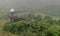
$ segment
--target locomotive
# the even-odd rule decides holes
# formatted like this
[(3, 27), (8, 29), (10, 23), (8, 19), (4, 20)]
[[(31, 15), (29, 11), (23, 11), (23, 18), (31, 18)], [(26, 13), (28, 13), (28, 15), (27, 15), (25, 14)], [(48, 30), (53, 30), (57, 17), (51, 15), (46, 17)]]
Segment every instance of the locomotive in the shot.
[(16, 11), (13, 9), (11, 9), (8, 14), (9, 20), (9, 22), (16, 22), (22, 20), (26, 20), (24, 18), (18, 17), (17, 17), (16, 13), (20, 13), (22, 11)]

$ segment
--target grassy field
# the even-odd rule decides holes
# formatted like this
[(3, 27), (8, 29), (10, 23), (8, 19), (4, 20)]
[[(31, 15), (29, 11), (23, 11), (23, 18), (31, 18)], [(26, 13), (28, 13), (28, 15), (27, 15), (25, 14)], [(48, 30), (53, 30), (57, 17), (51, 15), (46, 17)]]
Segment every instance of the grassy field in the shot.
[(6, 32), (3, 31), (3, 26), (7, 21), (4, 19), (0, 19), (0, 36), (14, 36), (16, 35)]

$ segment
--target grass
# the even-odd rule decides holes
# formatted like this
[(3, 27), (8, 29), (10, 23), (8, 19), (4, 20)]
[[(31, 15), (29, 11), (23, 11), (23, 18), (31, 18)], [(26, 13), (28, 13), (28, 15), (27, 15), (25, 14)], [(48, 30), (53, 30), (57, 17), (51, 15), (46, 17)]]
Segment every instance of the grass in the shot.
[(7, 21), (4, 19), (0, 19), (0, 36), (14, 36), (16, 35), (6, 32), (3, 31), (3, 26)]

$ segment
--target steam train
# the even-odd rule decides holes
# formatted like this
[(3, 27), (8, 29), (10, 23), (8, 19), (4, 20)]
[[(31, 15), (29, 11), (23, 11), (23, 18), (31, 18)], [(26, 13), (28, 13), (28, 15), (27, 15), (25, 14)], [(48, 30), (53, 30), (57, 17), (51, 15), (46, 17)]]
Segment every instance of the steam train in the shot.
[(24, 12), (22, 11), (14, 11), (14, 9), (11, 9), (8, 14), (9, 20), (9, 22), (14, 22), (22, 20), (26, 20), (24, 18), (18, 17), (14, 14), (19, 13)]

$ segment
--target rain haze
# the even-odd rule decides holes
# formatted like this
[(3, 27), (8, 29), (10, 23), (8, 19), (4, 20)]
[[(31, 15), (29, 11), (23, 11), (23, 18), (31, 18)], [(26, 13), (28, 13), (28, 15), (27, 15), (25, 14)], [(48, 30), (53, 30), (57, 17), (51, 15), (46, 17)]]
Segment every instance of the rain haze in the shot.
[(0, 0), (0, 36), (60, 36), (60, 0)]
[[(59, 8), (60, 10), (59, 6), (60, 8), (60, 0), (0, 0), (0, 6), (1, 12), (0, 13), (2, 13), (2, 14), (6, 11), (8, 11), (13, 8), (16, 10), (14, 11), (22, 11), (27, 10), (32, 11), (33, 10), (38, 12), (38, 9), (40, 13), (43, 13), (49, 15), (56, 16), (60, 16), (59, 14), (60, 12)], [(4, 10), (4, 11), (3, 12), (3, 10)], [(5, 14), (6, 14), (6, 13), (5, 12)]]

